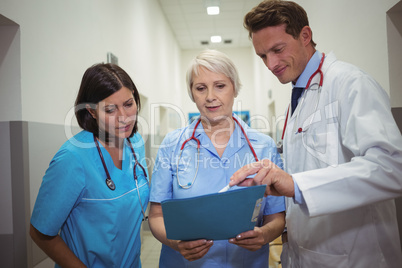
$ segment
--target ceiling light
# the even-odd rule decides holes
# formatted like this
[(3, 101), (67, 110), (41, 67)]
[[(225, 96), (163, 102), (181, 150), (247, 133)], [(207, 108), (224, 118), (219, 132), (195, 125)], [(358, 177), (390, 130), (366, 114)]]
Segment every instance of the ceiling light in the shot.
[(207, 14), (210, 15), (218, 15), (220, 12), (219, 6), (208, 6), (207, 9)]
[(221, 36), (211, 36), (210, 40), (211, 40), (212, 43), (220, 43), (222, 40)]
[(220, 12), (220, 0), (203, 0), (204, 4), (204, 6), (207, 10), (207, 14), (210, 15), (218, 15)]

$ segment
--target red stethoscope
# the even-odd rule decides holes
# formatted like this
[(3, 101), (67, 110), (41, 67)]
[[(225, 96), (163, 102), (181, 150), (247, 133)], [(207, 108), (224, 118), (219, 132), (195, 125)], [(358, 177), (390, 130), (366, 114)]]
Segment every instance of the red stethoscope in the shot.
[[(318, 74), (320, 75), (320, 79), (319, 83), (318, 92), (321, 92), (321, 90), (323, 83), (323, 78), (324, 76), (322, 70), (322, 66), (324, 62), (325, 57), (325, 53), (322, 53), (322, 57), (319, 66), (316, 71), (312, 74), (307, 83), (305, 89), (307, 91), (309, 89), (313, 78)], [(281, 140), (283, 140), (287, 125), (289, 114), (290, 108), (290, 104), (289, 104), (286, 115), (286, 117), (282, 134)], [(302, 127), (299, 127), (296, 132), (296, 133), (300, 133), (304, 131)], [(318, 101), (317, 101), (315, 110), (318, 106)], [(278, 147), (278, 148), (282, 146), (282, 144), (281, 143)], [(297, 118), (300, 112), (300, 108), (297, 116)], [(297, 122), (294, 124), (297, 125)]]
[[(148, 177), (147, 179), (147, 174), (144, 167), (140, 164), (138, 160), (131, 142), (129, 138), (127, 138), (134, 160), (133, 175), (140, 204), (143, 216), (143, 221), (147, 220), (148, 218), (145, 213), (144, 207), (141, 200), (141, 196), (139, 190), (138, 182), (138, 178), (136, 170), (137, 166), (140, 167), (147, 182), (149, 187)], [(116, 187), (115, 184), (111, 178), (110, 174), (108, 170), (102, 153), (97, 139), (95, 135), (93, 135), (94, 141), (96, 146), (106, 174), (106, 181), (105, 179), (106, 184), (110, 190), (114, 191)]]
[[(201, 121), (201, 119), (198, 119), (197, 123), (195, 124), (193, 132), (191, 137), (184, 141), (180, 149), (180, 153), (177, 165), (177, 169), (176, 171), (177, 177), (177, 181), (179, 186), (184, 189), (188, 189), (191, 188), (195, 181), (198, 172), (199, 166), (200, 145), (200, 141), (195, 136), (195, 132), (197, 128)], [(197, 165), (196, 172), (192, 181), (185, 185), (181, 184), (179, 178), (179, 173), (178, 169), (182, 153), (186, 143), (190, 141), (194, 139), (197, 143)], [(243, 128), (236, 118), (232, 117), (235, 122), (237, 123), (246, 139), (250, 149), (252, 152), (256, 162), (258, 162), (258, 158), (252, 145), (245, 132)]]

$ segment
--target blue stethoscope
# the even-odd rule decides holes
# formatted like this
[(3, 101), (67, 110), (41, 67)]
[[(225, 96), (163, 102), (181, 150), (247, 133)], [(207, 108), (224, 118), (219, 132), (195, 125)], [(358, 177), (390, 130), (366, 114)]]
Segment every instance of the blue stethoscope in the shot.
[[(184, 141), (180, 149), (180, 153), (179, 158), (177, 164), (176, 175), (177, 173), (177, 180), (179, 187), (184, 188), (182, 189), (187, 189), (191, 188), (194, 183), (197, 176), (198, 171), (199, 167), (200, 144), (200, 140), (195, 137), (195, 132), (197, 128), (201, 121), (200, 117), (195, 125), (195, 126), (191, 137)], [(187, 142), (192, 141), (190, 140), (195, 140), (197, 143), (197, 165), (196, 172), (194, 176), (192, 181), (185, 185), (180, 183), (179, 176), (179, 171), (178, 169), (183, 150)], [(258, 162), (258, 158), (253, 147), (246, 134), (243, 128), (236, 118), (232, 117), (235, 122), (237, 123), (246, 139), (251, 151), (252, 151), (254, 157), (256, 162)]]
[[(141, 199), (141, 198), (138, 185), (138, 177), (136, 171), (136, 167), (138, 166), (141, 168), (147, 182), (149, 184), (147, 177), (147, 175), (144, 167), (139, 163), (131, 142), (129, 138), (127, 138), (127, 140), (130, 146), (131, 151), (133, 155), (135, 161), (133, 169), (133, 174), (137, 192), (142, 212), (143, 216), (143, 221), (144, 221), (148, 218), (145, 214), (145, 213)], [(107, 186), (110, 190), (114, 191), (116, 187), (110, 175), (108, 170), (102, 153), (100, 149), (99, 144), (95, 135), (93, 135), (94, 141), (98, 151), (100, 157), (107, 177), (105, 181)]]
[[(322, 57), (320, 61), (319, 67), (317, 69), (310, 77), (306, 85), (305, 90), (306, 92), (309, 88), (310, 90), (311, 83), (313, 78), (318, 74), (320, 75), (320, 78), (318, 90), (318, 99), (316, 103), (315, 110), (316, 111), (318, 107), (320, 95), (323, 83), (323, 78), (324, 76), (322, 70), (322, 66), (324, 62), (325, 57), (325, 53), (322, 53)], [(286, 117), (283, 130), (281, 139), (278, 143), (277, 145), (279, 153), (283, 153), (283, 143), (282, 143), (286, 129), (289, 115), (290, 108), (290, 104), (289, 104), (286, 115)], [(297, 121), (299, 117), (301, 108), (303, 106), (304, 102), (304, 97), (299, 105), (300, 107), (296, 116), (296, 119), (295, 126), (297, 126)], [(299, 133), (304, 132), (308, 129), (307, 128), (303, 129), (302, 127), (298, 127), (295, 133)], [(313, 118), (312, 116), (311, 118), (310, 125), (311, 125)]]

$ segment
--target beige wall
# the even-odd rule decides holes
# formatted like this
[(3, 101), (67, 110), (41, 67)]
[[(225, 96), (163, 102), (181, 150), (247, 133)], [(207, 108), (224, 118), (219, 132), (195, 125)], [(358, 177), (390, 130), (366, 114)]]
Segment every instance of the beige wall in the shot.
[[(196, 111), (194, 104), (190, 103), (185, 84), (185, 72), (189, 61), (199, 50), (181, 51), (156, 0), (69, 0), (0, 0), (0, 115), (0, 122), (19, 121), (49, 126), (43, 129), (42, 138), (50, 137), (52, 126), (77, 125), (71, 113), (82, 75), (86, 68), (95, 63), (106, 61), (107, 52), (111, 52), (118, 57), (120, 65), (131, 75), (145, 101), (142, 133), (160, 134), (158, 130), (168, 131), (184, 124), (188, 113)], [(368, 72), (391, 94), (392, 107), (402, 107), (400, 63), (400, 20), (397, 13), (396, 19), (387, 19), (386, 12), (400, 1), (396, 0), (369, 1), (363, 0), (320, 0), (297, 0), (308, 12), (317, 47), (322, 52), (334, 51), (339, 59), (355, 64)], [(220, 49), (232, 58), (239, 70), (243, 88), (235, 104), (234, 110), (249, 110), (252, 116), (260, 116), (270, 123), (268, 129), (263, 120), (253, 124), (264, 132), (276, 132), (276, 122), (280, 133), (280, 124), (289, 101), (291, 85), (281, 85), (250, 48)], [(29, 193), (26, 197), (31, 207), (47, 163), (51, 160), (35, 145), (28, 155), (21, 155), (29, 162), (24, 166), (29, 169), (29, 189), (24, 189)], [(6, 235), (8, 239), (16, 233), (15, 224), (9, 217), (0, 224), (0, 237)], [(14, 204), (8, 202), (14, 198), (14, 192), (12, 197), (3, 195), (1, 209), (2, 215), (9, 215)], [(43, 160), (41, 171), (29, 165), (30, 157)], [(3, 174), (11, 174), (7, 161), (3, 161)], [(10, 176), (6, 177), (7, 181), (2, 183), (9, 188), (12, 183)], [(160, 118), (167, 118), (168, 126), (161, 126)], [(161, 104), (168, 107), (161, 113), (156, 106)], [(157, 144), (149, 149), (154, 155), (157, 150)], [(1, 157), (8, 159), (8, 151)], [(390, 75), (396, 79), (391, 82)], [(10, 135), (6, 132), (1, 137)], [(158, 135), (158, 142), (163, 136)], [(400, 12), (400, 8), (392, 11)]]
[(54, 0), (41, 0), (37, 1), (23, 0), (0, 0), (0, 14), (6, 17), (20, 26), (21, 45), (21, 77), (15, 77), (16, 81), (21, 81), (21, 114), (22, 120), (58, 124), (64, 124), (66, 116), (73, 105), (83, 73), (92, 64), (106, 61), (107, 52), (111, 52), (119, 58), (119, 65), (129, 72), (141, 93), (156, 102), (164, 100), (180, 106), (180, 94), (177, 94), (180, 69), (180, 50), (156, 0), (121, 0), (117, 1), (103, 0), (74, 0), (68, 1)]

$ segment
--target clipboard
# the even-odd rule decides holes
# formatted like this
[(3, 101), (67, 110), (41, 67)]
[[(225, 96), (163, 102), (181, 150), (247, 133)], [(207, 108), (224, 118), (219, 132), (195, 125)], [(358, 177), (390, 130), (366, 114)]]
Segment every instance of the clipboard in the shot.
[(244, 187), (221, 193), (216, 193), (195, 197), (179, 199), (170, 199), (161, 202), (162, 209), (167, 236), (168, 239), (179, 240), (196, 240), (200, 239), (215, 240), (226, 240), (232, 238), (241, 233), (253, 229), (256, 224), (262, 204), (264, 194), (266, 185), (260, 185), (258, 186)]

